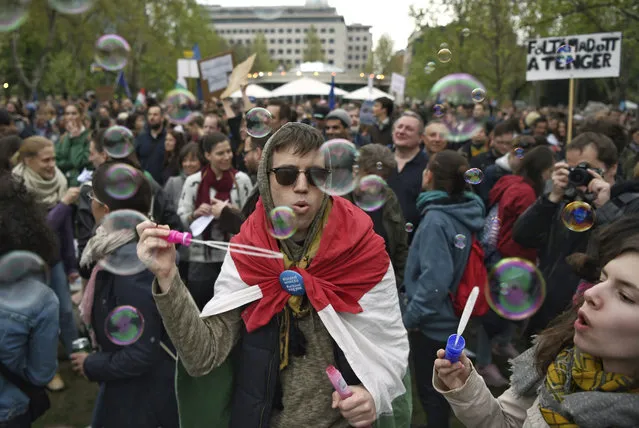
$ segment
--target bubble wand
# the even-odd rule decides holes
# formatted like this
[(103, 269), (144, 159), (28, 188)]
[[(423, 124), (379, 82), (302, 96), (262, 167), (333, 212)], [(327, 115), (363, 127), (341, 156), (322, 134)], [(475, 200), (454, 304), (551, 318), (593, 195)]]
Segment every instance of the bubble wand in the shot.
[(462, 335), (469, 321), (479, 294), (479, 287), (475, 286), (472, 290), (467, 301), (457, 329), (457, 334), (451, 335), (448, 339), (445, 351), (445, 359), (449, 360), (452, 363), (459, 361), (460, 356), (465, 346), (465, 340)]
[(277, 258), (282, 259), (283, 255), (279, 252), (273, 251), (266, 249), (243, 244), (232, 243), (221, 241), (207, 241), (192, 239), (192, 234), (188, 232), (180, 232), (175, 230), (171, 230), (168, 236), (165, 238), (168, 243), (180, 244), (188, 247), (193, 243), (207, 246), (215, 249), (232, 251), (236, 253), (252, 256), (270, 258)]

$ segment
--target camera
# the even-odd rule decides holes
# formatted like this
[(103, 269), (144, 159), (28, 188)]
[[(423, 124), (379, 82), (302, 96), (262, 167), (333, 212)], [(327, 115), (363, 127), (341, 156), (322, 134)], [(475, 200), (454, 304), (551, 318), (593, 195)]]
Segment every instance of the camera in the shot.
[(591, 167), (586, 163), (580, 163), (575, 167), (569, 169), (569, 183), (576, 187), (583, 186), (587, 186), (594, 177), (588, 171)]

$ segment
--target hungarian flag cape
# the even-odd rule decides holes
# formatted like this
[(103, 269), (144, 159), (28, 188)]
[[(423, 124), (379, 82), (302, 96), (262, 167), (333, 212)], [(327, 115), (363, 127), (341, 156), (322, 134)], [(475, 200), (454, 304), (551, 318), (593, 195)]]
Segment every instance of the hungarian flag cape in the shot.
[[(374, 398), (378, 415), (392, 413), (392, 400), (406, 392), (403, 380), (408, 368), (409, 344), (400, 311), (394, 273), (382, 238), (374, 232), (372, 222), (368, 215), (343, 198), (333, 198), (333, 204), (322, 233), (318, 251), (307, 269), (289, 268), (302, 276), (307, 297), (329, 333), (344, 353), (354, 372)], [(274, 316), (283, 310), (290, 296), (281, 286), (279, 276), (286, 268), (282, 259), (249, 256), (228, 251), (221, 272), (215, 284), (215, 296), (205, 307), (201, 316), (206, 317), (248, 305), (241, 315), (249, 332), (266, 325)], [(268, 232), (268, 221), (262, 202), (258, 201), (255, 211), (243, 225), (239, 234), (232, 238), (231, 242), (279, 251), (278, 243)]]

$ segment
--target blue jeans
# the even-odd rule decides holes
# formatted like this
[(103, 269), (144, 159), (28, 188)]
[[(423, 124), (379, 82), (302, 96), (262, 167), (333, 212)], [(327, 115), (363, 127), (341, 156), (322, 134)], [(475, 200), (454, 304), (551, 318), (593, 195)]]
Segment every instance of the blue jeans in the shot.
[(59, 262), (51, 269), (50, 286), (53, 290), (58, 298), (59, 302), (59, 316), (60, 334), (63, 345), (68, 357), (72, 352), (72, 342), (78, 338), (78, 330), (74, 318), (73, 309), (68, 280), (63, 263)]

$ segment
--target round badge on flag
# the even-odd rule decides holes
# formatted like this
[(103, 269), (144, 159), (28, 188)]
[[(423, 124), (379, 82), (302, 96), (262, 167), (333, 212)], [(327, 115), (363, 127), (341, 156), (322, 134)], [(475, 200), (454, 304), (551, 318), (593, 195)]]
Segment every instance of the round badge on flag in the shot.
[(280, 274), (279, 279), (281, 285), (284, 290), (288, 293), (295, 296), (301, 296), (305, 294), (305, 290), (303, 277), (298, 273), (290, 270), (286, 270)]

